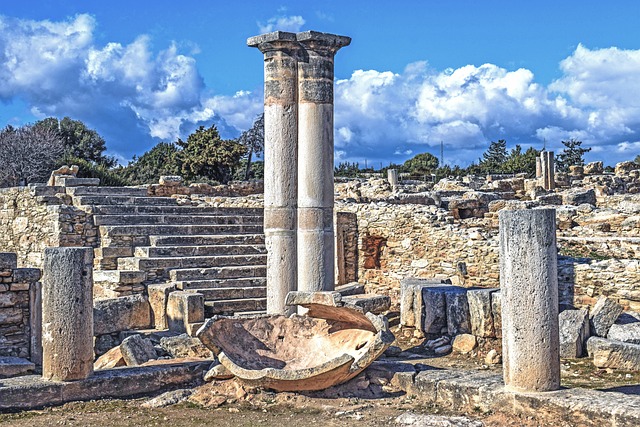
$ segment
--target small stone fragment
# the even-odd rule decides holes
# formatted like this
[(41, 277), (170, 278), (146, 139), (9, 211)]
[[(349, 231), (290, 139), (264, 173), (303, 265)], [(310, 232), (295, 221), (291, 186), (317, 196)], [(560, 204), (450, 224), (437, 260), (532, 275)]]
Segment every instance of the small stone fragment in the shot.
[(94, 370), (105, 369), (111, 369), (117, 367), (126, 366), (126, 363), (124, 359), (119, 345), (111, 349), (98, 358), (94, 363)]
[(477, 340), (476, 336), (469, 334), (460, 334), (455, 337), (452, 344), (452, 349), (460, 353), (465, 354), (470, 352), (476, 348), (477, 344)]
[(157, 355), (151, 341), (142, 337), (141, 335), (133, 335), (125, 339), (120, 346), (123, 358), (127, 366), (138, 366), (152, 359), (156, 359)]
[(189, 398), (193, 392), (193, 390), (187, 389), (179, 389), (166, 392), (147, 401), (140, 405), (145, 408), (157, 408), (164, 407), (172, 405), (183, 402)]
[(227, 369), (224, 365), (220, 364), (218, 360), (215, 360), (210, 366), (209, 370), (204, 374), (204, 381), (209, 382), (215, 380), (224, 380), (229, 379), (235, 376), (230, 372)]
[(487, 354), (485, 358), (485, 363), (488, 365), (493, 365), (501, 363), (502, 359), (500, 354), (494, 349), (491, 349)]
[(444, 345), (439, 347), (437, 347), (433, 350), (435, 354), (440, 355), (444, 355), (450, 353), (452, 349), (452, 346), (448, 344)]

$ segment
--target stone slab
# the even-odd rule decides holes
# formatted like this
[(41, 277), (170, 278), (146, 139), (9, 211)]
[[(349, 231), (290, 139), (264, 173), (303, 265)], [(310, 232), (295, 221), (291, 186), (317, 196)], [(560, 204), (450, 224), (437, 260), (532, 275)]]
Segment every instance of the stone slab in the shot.
[(364, 294), (366, 295), (359, 295), (345, 296), (341, 299), (345, 306), (353, 305), (353, 306), (361, 308), (365, 312), (370, 312), (376, 314), (380, 314), (386, 311), (388, 311), (391, 305), (391, 301), (390, 296), (382, 295)]
[(615, 324), (611, 326), (608, 332), (607, 339), (613, 340), (620, 341), (633, 344), (640, 344), (640, 322), (632, 322), (634, 323), (619, 324)]
[(619, 369), (631, 371), (635, 371), (640, 370), (640, 345), (633, 344), (610, 340), (598, 337), (591, 337), (587, 342), (587, 348), (589, 356), (593, 358), (594, 365), (599, 368), (606, 368)]
[(182, 362), (176, 359), (172, 364), (138, 367), (128, 367), (96, 371), (94, 375), (88, 379), (71, 382), (55, 382), (43, 381), (40, 376), (33, 375), (13, 378), (0, 381), (0, 410), (25, 410), (54, 405), (60, 405), (67, 402), (111, 398), (119, 398), (132, 397), (177, 387), (185, 384), (201, 382), (203, 376), (211, 362)]
[(586, 308), (579, 310), (565, 310), (559, 314), (560, 358), (577, 358), (582, 356), (586, 349), (585, 348), (586, 341), (589, 337), (589, 329), (588, 312)]
[(598, 300), (592, 309), (590, 314), (591, 334), (600, 337), (606, 337), (610, 327), (612, 326), (623, 311), (623, 307), (613, 299), (608, 297), (602, 296)]
[(19, 375), (23, 375), (27, 373), (35, 370), (35, 364), (28, 360), (22, 358), (16, 357), (0, 357), (0, 378), (11, 377)]
[(99, 335), (133, 329), (141, 329), (148, 328), (151, 324), (151, 312), (149, 303), (146, 297), (139, 295), (128, 296), (116, 298), (99, 300), (94, 302), (94, 331), (95, 335)]
[(469, 307), (471, 330), (472, 334), (479, 337), (495, 337), (495, 331), (492, 310), (491, 298), (493, 293), (495, 293), (498, 289), (492, 288), (487, 289), (469, 289), (467, 292), (467, 296)]

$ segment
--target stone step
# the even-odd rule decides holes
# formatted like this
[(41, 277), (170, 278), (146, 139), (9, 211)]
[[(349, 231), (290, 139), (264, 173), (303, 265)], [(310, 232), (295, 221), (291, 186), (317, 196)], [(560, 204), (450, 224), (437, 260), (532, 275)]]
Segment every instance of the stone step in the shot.
[(266, 277), (266, 265), (260, 265), (248, 266), (243, 266), (218, 267), (210, 268), (200, 268), (174, 269), (169, 272), (169, 278), (174, 282), (178, 282), (202, 280), (236, 279), (254, 277)]
[(225, 245), (238, 245), (264, 244), (265, 239), (263, 234), (254, 234), (226, 235), (223, 234), (219, 235), (191, 235), (187, 236), (183, 235), (160, 236), (153, 235), (149, 236), (149, 244), (154, 247), (175, 246), (202, 246)]
[(263, 219), (259, 216), (235, 215), (162, 215), (136, 214), (125, 214), (123, 215), (94, 215), (94, 224), (98, 226), (105, 225), (207, 225), (230, 224), (252, 224), (257, 225), (262, 224)]
[(72, 196), (118, 196), (141, 197), (146, 197), (148, 193), (146, 188), (134, 187), (113, 187), (101, 186), (103, 187), (95, 186), (83, 186), (79, 187), (66, 187), (66, 193)]
[(211, 317), (215, 315), (226, 314), (231, 314), (241, 312), (266, 310), (266, 298), (249, 298), (245, 299), (235, 299), (211, 301), (205, 301), (205, 317)]
[(100, 182), (100, 178), (82, 178), (63, 176), (55, 176), (55, 185), (58, 186), (66, 187), (89, 186), (98, 186)]
[(105, 285), (110, 284), (136, 284), (144, 282), (146, 279), (146, 274), (144, 271), (136, 270), (123, 271), (117, 270), (98, 270), (93, 272), (93, 277), (94, 283), (97, 283)]
[(223, 255), (221, 256), (205, 256), (183, 257), (165, 257), (153, 258), (127, 257), (118, 259), (118, 270), (131, 270), (154, 271), (174, 269), (205, 268), (235, 266), (248, 266), (263, 265), (266, 261), (266, 255)]
[(186, 206), (176, 205), (152, 205), (96, 205), (92, 207), (92, 212), (97, 215), (109, 215), (128, 214), (133, 215), (137, 214), (148, 215), (250, 215), (263, 216), (263, 209), (259, 208), (247, 208), (215, 207)]
[(81, 196), (73, 196), (73, 204), (77, 206), (100, 205), (137, 205), (166, 206), (177, 206), (177, 202), (176, 199), (168, 197), (140, 197), (121, 195), (108, 196), (100, 195), (85, 195)]
[(234, 279), (230, 278), (224, 279), (202, 280), (188, 280), (175, 282), (177, 289), (182, 290), (199, 290), (199, 291), (218, 288), (227, 288), (240, 287), (244, 288), (253, 287), (266, 287), (266, 277), (243, 277)]
[(265, 245), (240, 245), (214, 245), (192, 246), (162, 246), (158, 247), (152, 246), (135, 248), (134, 256), (139, 257), (157, 257), (196, 256), (229, 255), (240, 255), (263, 254), (267, 253)]
[(240, 299), (262, 298), (266, 298), (267, 292), (266, 287), (224, 287), (222, 288), (194, 289), (185, 290), (186, 292), (199, 293), (203, 295), (205, 301), (231, 300)]
[(214, 224), (210, 225), (111, 225), (99, 226), (99, 229), (101, 237), (114, 236), (135, 236), (168, 235), (202, 235), (239, 234), (254, 234), (262, 232), (262, 226), (254, 224)]

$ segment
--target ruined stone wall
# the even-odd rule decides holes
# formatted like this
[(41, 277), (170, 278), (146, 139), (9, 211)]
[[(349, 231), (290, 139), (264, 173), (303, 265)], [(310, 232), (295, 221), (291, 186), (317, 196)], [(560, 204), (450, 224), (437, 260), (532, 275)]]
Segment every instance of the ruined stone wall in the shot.
[(18, 256), (18, 266), (42, 268), (43, 260), (43, 251), (45, 247), (66, 246), (95, 246), (97, 242), (97, 230), (93, 223), (91, 215), (66, 203), (70, 202), (67, 196), (63, 196), (64, 191), (57, 187), (19, 187), (0, 189), (0, 252), (15, 252)]
[(27, 358), (37, 361), (40, 346), (39, 325), (39, 289), (40, 270), (31, 268), (17, 268), (17, 256), (12, 253), (0, 253), (0, 357), (9, 356)]

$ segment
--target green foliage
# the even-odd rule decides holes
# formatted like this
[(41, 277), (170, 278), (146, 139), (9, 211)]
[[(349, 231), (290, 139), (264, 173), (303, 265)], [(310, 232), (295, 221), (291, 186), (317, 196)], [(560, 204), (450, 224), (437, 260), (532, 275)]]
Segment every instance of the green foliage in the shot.
[(401, 171), (404, 172), (409, 173), (412, 175), (429, 175), (435, 172), (438, 167), (439, 163), (438, 159), (430, 153), (421, 153), (406, 161), (402, 166)]
[(69, 165), (79, 165), (78, 177), (83, 178), (100, 178), (100, 186), (124, 186), (132, 184), (123, 172), (126, 169), (122, 167), (114, 168), (110, 168), (103, 164), (96, 164), (81, 158), (69, 156), (65, 156), (59, 163), (58, 167), (64, 164)]
[(359, 165), (358, 163), (340, 162), (336, 168), (335, 166), (334, 172), (334, 176), (343, 177), (357, 177), (360, 172)]
[(510, 173), (514, 174), (521, 173), (526, 173), (529, 178), (535, 177), (536, 169), (536, 159), (539, 155), (539, 151), (531, 147), (524, 153), (522, 153), (522, 149), (520, 145), (516, 145), (510, 152), (502, 166), (503, 173)]
[(116, 165), (117, 161), (113, 157), (105, 156), (104, 153), (106, 146), (105, 140), (94, 130), (87, 127), (83, 122), (66, 117), (59, 121), (57, 118), (51, 117), (38, 121), (33, 125), (37, 128), (44, 128), (53, 130), (57, 132), (64, 147), (64, 156), (83, 159), (93, 163), (103, 165), (108, 168)]
[(556, 166), (559, 171), (566, 172), (569, 170), (569, 166), (584, 166), (584, 154), (592, 150), (589, 148), (582, 148), (581, 146), (582, 142), (572, 138), (567, 141), (561, 141), (565, 148), (556, 158)]
[(486, 152), (483, 153), (482, 157), (479, 161), (480, 170), (485, 174), (497, 174), (504, 173), (504, 164), (508, 157), (507, 153), (506, 140), (501, 139), (496, 142), (492, 140)]
[(120, 175), (127, 181), (137, 185), (142, 184), (157, 183), (160, 176), (167, 175), (178, 175), (180, 172), (180, 165), (178, 161), (179, 148), (173, 143), (169, 143), (161, 142), (138, 158), (135, 157), (127, 166), (120, 171)]
[(246, 172), (247, 170), (247, 165), (248, 159), (241, 159), (240, 163), (236, 169), (234, 174), (233, 179), (239, 181), (253, 179), (264, 179), (264, 161), (254, 161), (250, 163), (250, 167), (248, 176)]
[(233, 177), (235, 169), (238, 167), (241, 157), (247, 153), (247, 148), (233, 140), (222, 140), (215, 126), (213, 124), (210, 128), (200, 127), (188, 137), (186, 142), (179, 139), (177, 143), (182, 149), (177, 155), (180, 165), (180, 171), (185, 180), (193, 182), (204, 179), (214, 180), (225, 184)]
[(264, 112), (255, 121), (252, 127), (246, 131), (242, 133), (238, 139), (238, 143), (244, 146), (248, 152), (246, 162), (244, 162), (244, 177), (240, 179), (248, 180), (251, 176), (253, 170), (252, 165), (252, 154), (261, 154), (264, 150)]

